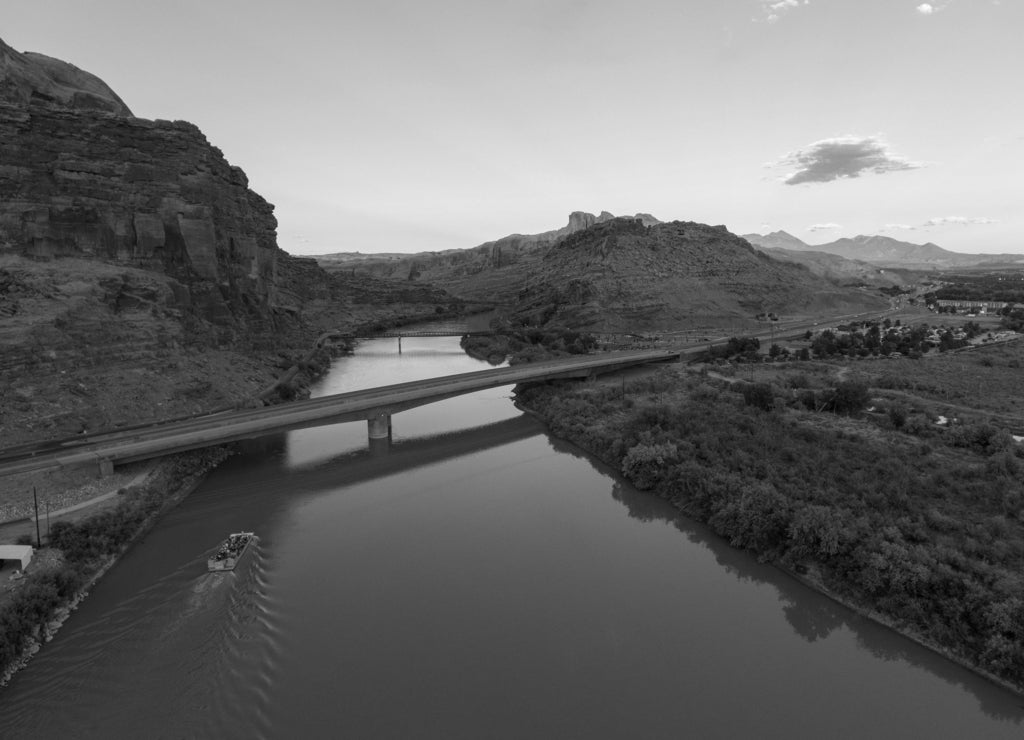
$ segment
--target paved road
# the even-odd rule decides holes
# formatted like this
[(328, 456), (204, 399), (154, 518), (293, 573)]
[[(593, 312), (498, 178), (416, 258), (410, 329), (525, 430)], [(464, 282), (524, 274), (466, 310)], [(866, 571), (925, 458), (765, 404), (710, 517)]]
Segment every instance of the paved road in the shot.
[(125, 463), (238, 440), (258, 437), (286, 430), (378, 417), (466, 393), (504, 385), (561, 378), (577, 378), (639, 365), (679, 359), (681, 351), (648, 350), (609, 353), (453, 375), (304, 400), (271, 407), (226, 412), (121, 430), (115, 430), (9, 450), (0, 450), (0, 476), (92, 463), (98, 465), (103, 461)]

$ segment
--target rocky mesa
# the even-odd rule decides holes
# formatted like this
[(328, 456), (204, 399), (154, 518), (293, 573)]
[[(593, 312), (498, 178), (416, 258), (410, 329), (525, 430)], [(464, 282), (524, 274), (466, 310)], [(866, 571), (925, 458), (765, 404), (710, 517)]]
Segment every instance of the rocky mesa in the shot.
[[(329, 271), (409, 281), (430, 282), (460, 297), (472, 300), (494, 301), (511, 304), (525, 284), (525, 276), (537, 267), (545, 250), (565, 237), (617, 217), (606, 210), (596, 214), (575, 210), (569, 216), (565, 226), (535, 234), (512, 234), (471, 248), (409, 254), (364, 255), (348, 253), (329, 254), (316, 257), (319, 264)], [(633, 217), (648, 225), (662, 223), (651, 214), (641, 213)]]
[(675, 222), (646, 225), (639, 219), (621, 218), (594, 225), (560, 240), (544, 253), (540, 267), (518, 297), (517, 315), (533, 324), (553, 323), (600, 331), (627, 331), (739, 325), (762, 313), (805, 315), (817, 312), (838, 313), (880, 309), (886, 302), (875, 293), (839, 287), (798, 265), (777, 261), (754, 249), (749, 243), (723, 227), (690, 222)]

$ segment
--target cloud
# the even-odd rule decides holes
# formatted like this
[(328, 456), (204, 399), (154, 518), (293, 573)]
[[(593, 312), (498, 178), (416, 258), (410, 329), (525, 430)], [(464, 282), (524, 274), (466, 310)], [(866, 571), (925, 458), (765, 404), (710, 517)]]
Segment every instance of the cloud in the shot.
[(843, 228), (840, 224), (832, 223), (825, 223), (821, 224), (814, 224), (807, 227), (806, 231), (812, 232), (832, 230), (835, 230)]
[(928, 3), (920, 3), (915, 9), (919, 14), (929, 16), (944, 10), (956, 0), (945, 0), (944, 2)]
[(879, 137), (861, 137), (850, 135), (818, 141), (784, 156), (772, 165), (797, 168), (783, 177), (783, 183), (790, 185), (814, 182), (828, 182), (843, 178), (855, 178), (864, 173), (883, 174), (889, 172), (920, 168), (921, 164), (891, 153), (887, 144)]
[(882, 231), (895, 231), (900, 230), (911, 231), (921, 229), (928, 229), (934, 227), (984, 225), (998, 223), (998, 221), (984, 217), (945, 216), (947, 217), (940, 217), (932, 218), (918, 225), (902, 224), (887, 224), (883, 227)]
[(960, 226), (993, 224), (997, 221), (983, 217), (976, 217), (948, 216), (944, 217), (931, 218), (922, 225), (923, 227), (959, 225)]
[(802, 5), (806, 6), (810, 4), (810, 0), (758, 0), (761, 7), (762, 18), (769, 23), (775, 23), (785, 14), (794, 9)]

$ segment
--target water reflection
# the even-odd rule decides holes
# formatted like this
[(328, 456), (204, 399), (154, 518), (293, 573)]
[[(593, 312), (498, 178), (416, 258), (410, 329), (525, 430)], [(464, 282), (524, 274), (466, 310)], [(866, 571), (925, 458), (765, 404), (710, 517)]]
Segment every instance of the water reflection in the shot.
[[(437, 464), (533, 437), (543, 433), (543, 427), (534, 419), (523, 413), (514, 418), (448, 433), (391, 442), (389, 446), (379, 450), (365, 449), (342, 452), (318, 461), (316, 465), (294, 468), (283, 465), (261, 468), (261, 482), (269, 484), (277, 483), (294, 491), (313, 493), (330, 490), (405, 472), (427, 465)], [(257, 454), (262, 455), (271, 450), (283, 455), (284, 446), (278, 439), (262, 447), (257, 446)], [(244, 468), (246, 461), (239, 461)]]
[(692, 542), (707, 549), (721, 567), (740, 581), (769, 585), (775, 589), (786, 621), (796, 635), (809, 643), (825, 640), (838, 630), (845, 629), (852, 633), (858, 645), (879, 659), (906, 663), (935, 675), (951, 685), (971, 692), (984, 713), (992, 718), (1024, 724), (1024, 701), (976, 674), (967, 672), (953, 661), (848, 608), (804, 584), (775, 566), (759, 563), (750, 554), (733, 547), (707, 527), (689, 518), (655, 495), (638, 491), (622, 479), (614, 469), (592, 458), (575, 445), (564, 440), (549, 438), (552, 448), (561, 453), (587, 460), (595, 470), (613, 479), (610, 496), (625, 507), (630, 517), (642, 522), (661, 522), (671, 524)]

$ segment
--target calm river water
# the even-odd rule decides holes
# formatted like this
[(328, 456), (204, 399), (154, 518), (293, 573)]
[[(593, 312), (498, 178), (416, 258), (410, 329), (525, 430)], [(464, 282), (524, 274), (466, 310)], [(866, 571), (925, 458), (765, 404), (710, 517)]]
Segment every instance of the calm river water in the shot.
[[(0, 738), (320, 738), (1016, 738), (1024, 736), (1023, 701), (833, 603), (726, 544), (652, 497), (636, 492), (608, 470), (516, 410), (503, 387), (396, 414), (391, 452), (370, 455), (363, 422), (288, 433), (227, 461), (112, 569), (49, 645), (0, 694)], [(455, 338), (405, 339), (400, 356), (394, 339), (364, 342), (353, 357), (338, 359), (316, 394), (487, 368), (462, 354)], [(204, 561), (227, 532), (254, 529), (262, 540), (234, 574), (207, 574)]]

